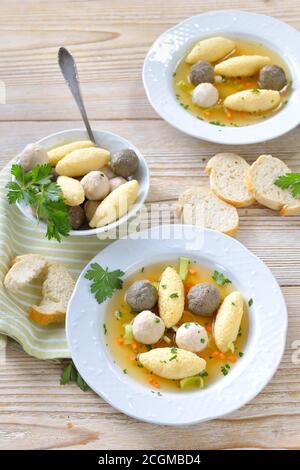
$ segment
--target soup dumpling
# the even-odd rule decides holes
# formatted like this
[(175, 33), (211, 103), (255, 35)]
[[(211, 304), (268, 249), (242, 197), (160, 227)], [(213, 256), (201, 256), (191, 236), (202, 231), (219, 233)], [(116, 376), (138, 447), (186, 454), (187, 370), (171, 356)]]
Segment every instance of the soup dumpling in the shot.
[(232, 344), (237, 338), (243, 313), (243, 298), (240, 292), (234, 291), (225, 298), (218, 311), (214, 325), (214, 336), (215, 342), (219, 350), (224, 353), (231, 349)]
[(177, 348), (162, 347), (154, 349), (139, 355), (139, 361), (142, 365), (153, 373), (164, 378), (174, 380), (179, 380), (183, 378), (196, 375), (206, 369), (206, 361), (194, 353), (192, 352)]
[(181, 318), (183, 313), (184, 307), (184, 287), (182, 281), (179, 276), (175, 269), (171, 267), (167, 267), (162, 274), (161, 279), (159, 285), (158, 294), (159, 314), (165, 324), (166, 328), (170, 328), (175, 325)]
[(261, 68), (270, 63), (270, 58), (266, 56), (254, 55), (243, 55), (230, 58), (220, 63), (215, 66), (215, 73), (222, 76), (227, 77), (248, 77), (252, 76), (260, 70)]
[(205, 60), (209, 62), (215, 62), (221, 59), (226, 56), (235, 49), (235, 43), (231, 39), (223, 37), (214, 37), (199, 41), (193, 48), (187, 56), (185, 61), (189, 64), (193, 64), (201, 60)]
[(250, 112), (250, 113), (267, 111), (273, 109), (279, 105), (281, 100), (279, 92), (274, 90), (256, 89), (246, 90), (238, 92), (228, 96), (224, 101), (224, 106), (232, 110)]

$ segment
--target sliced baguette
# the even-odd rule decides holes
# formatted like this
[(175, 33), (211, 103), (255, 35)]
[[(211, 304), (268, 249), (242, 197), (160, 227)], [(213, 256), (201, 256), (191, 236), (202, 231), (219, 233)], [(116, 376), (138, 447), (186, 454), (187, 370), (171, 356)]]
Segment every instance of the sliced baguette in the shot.
[(214, 195), (214, 193), (208, 188), (197, 188), (193, 187), (186, 190), (179, 196), (177, 208), (176, 210), (178, 217), (181, 217), (182, 222), (186, 224), (198, 225), (219, 231), (229, 235), (234, 235), (238, 229), (239, 223), (238, 213), (235, 207), (231, 206)]
[(32, 305), (29, 309), (29, 315), (30, 319), (42, 325), (47, 325), (58, 322), (64, 321), (68, 303), (74, 288), (75, 282), (64, 266), (58, 263), (48, 263), (48, 271), (42, 287), (42, 299), (40, 305)]
[(281, 160), (270, 155), (261, 155), (251, 166), (246, 172), (245, 179), (245, 183), (247, 188), (259, 203), (271, 209), (279, 211), (282, 216), (297, 214), (296, 213), (300, 212), (300, 197), (293, 197), (289, 190), (284, 190), (274, 184), (275, 180), (280, 176), (291, 172), (287, 165)]
[(247, 189), (244, 182), (245, 174), (249, 166), (245, 159), (238, 155), (233, 153), (220, 153), (212, 157), (207, 164), (205, 171), (210, 175), (210, 186), (212, 191), (221, 199), (236, 207), (244, 207), (253, 204), (255, 200), (252, 194)]
[(4, 284), (7, 289), (15, 292), (21, 290), (33, 280), (43, 274), (47, 266), (47, 259), (39, 254), (24, 254), (16, 257), (13, 261), (12, 266), (6, 275), (4, 280)]

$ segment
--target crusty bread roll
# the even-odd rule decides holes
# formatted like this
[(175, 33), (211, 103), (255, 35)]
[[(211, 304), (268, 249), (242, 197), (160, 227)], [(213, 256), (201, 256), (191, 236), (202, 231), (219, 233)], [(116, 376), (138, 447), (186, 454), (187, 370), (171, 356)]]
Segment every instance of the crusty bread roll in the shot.
[(245, 183), (247, 188), (259, 203), (271, 209), (279, 211), (281, 215), (291, 215), (300, 212), (300, 197), (293, 197), (290, 191), (286, 189), (282, 189), (273, 183), (280, 176), (291, 172), (287, 165), (281, 160), (270, 155), (261, 155), (249, 168), (246, 172), (245, 177)]
[(252, 194), (247, 189), (244, 182), (245, 174), (249, 166), (245, 159), (238, 155), (233, 153), (218, 153), (208, 161), (205, 171), (210, 175), (210, 186), (212, 191), (221, 199), (236, 207), (244, 207), (253, 204), (255, 200)]
[(214, 194), (209, 188), (198, 188), (194, 187), (186, 190), (179, 196), (177, 208), (177, 214), (181, 219), (183, 223), (202, 226), (225, 233), (229, 235), (234, 235), (238, 229), (239, 223), (239, 219), (237, 209), (218, 198)]

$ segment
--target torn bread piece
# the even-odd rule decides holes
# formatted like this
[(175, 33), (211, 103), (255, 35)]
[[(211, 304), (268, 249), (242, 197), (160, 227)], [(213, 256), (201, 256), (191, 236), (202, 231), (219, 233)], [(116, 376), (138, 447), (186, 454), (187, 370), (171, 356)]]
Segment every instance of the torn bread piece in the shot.
[(234, 235), (238, 229), (239, 223), (239, 216), (236, 208), (228, 204), (214, 195), (210, 188), (198, 188), (194, 187), (186, 190), (179, 197), (176, 212), (181, 219), (182, 223), (196, 225), (219, 231), (229, 235)]
[(13, 261), (12, 266), (6, 275), (4, 281), (4, 285), (9, 291), (16, 292), (23, 288), (27, 285), (34, 279), (38, 277), (42, 274), (44, 274), (44, 272), (47, 267), (47, 260), (45, 257), (38, 254), (26, 254), (15, 257)]
[(42, 325), (48, 325), (52, 323), (60, 322), (64, 321), (69, 300), (75, 286), (75, 282), (68, 272), (68, 270), (61, 264), (52, 262), (48, 264), (48, 271), (42, 287), (42, 299), (40, 305), (32, 305), (29, 309), (29, 315), (30, 319)]
[(234, 153), (218, 153), (208, 161), (205, 171), (210, 175), (210, 186), (215, 195), (230, 204), (236, 207), (243, 207), (248, 206), (254, 203), (255, 199), (250, 191), (246, 187), (244, 182), (246, 170), (250, 167), (244, 158)]
[(297, 214), (296, 213), (300, 212), (300, 196), (294, 197), (288, 189), (282, 189), (275, 184), (275, 180), (280, 176), (291, 172), (288, 166), (281, 160), (270, 155), (261, 155), (249, 168), (246, 172), (245, 177), (245, 183), (247, 188), (259, 203), (271, 209), (279, 211), (282, 216)]

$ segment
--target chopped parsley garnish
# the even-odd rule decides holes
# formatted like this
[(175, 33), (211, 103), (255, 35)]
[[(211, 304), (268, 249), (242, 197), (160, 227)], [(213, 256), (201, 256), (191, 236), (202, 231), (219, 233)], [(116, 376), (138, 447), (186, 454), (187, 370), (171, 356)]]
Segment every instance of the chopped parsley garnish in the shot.
[(141, 273), (143, 273), (145, 269), (143, 266), (141, 269)]
[(103, 327), (104, 335), (108, 334), (107, 333), (107, 328), (105, 323), (103, 323)]
[(248, 301), (248, 305), (250, 308), (253, 304), (253, 300), (251, 297)]
[(160, 323), (160, 319), (158, 318), (156, 318), (155, 321), (155, 323)]
[(123, 369), (123, 373), (126, 374), (127, 374), (127, 369)]
[(179, 294), (175, 292), (170, 294), (170, 298), (178, 298), (179, 296), (177, 295)]
[(208, 376), (208, 372), (205, 370), (201, 372), (200, 371), (199, 376), (203, 377), (207, 377)]
[(165, 284), (161, 284), (161, 287), (164, 289), (168, 288), (167, 287), (167, 285)]
[(291, 192), (293, 197), (296, 197), (300, 192), (300, 174), (291, 172), (284, 175), (280, 176), (275, 180), (274, 184), (282, 189), (289, 189)]
[(253, 88), (252, 90), (251, 88), (251, 92), (255, 94), (259, 94), (260, 92), (261, 91), (257, 88)]
[(203, 345), (205, 343), (205, 339), (203, 338), (201, 338), (200, 341)]
[(228, 283), (231, 283), (231, 280), (230, 280), (224, 276), (224, 274), (215, 270), (213, 274), (212, 278), (219, 286), (223, 286)]
[(124, 274), (124, 272), (120, 270), (117, 270), (109, 272), (107, 268), (103, 268), (97, 263), (92, 263), (89, 268), (86, 272), (84, 277), (92, 282), (90, 288), (92, 294), (94, 294), (96, 299), (99, 304), (112, 297), (115, 290), (121, 289), (123, 285), (123, 281), (121, 278)]
[(115, 316), (117, 320), (120, 320), (122, 318), (123, 314), (121, 310), (116, 310), (115, 312)]
[(55, 182), (51, 181), (52, 172), (52, 168), (50, 164), (36, 165), (30, 172), (25, 172), (23, 168), (20, 164), (13, 164), (11, 168), (11, 174), (15, 177), (15, 181), (11, 181), (6, 185), (7, 193), (7, 197), (9, 204), (14, 204), (17, 202), (21, 202), (28, 206), (32, 207), (36, 216), (38, 221), (42, 218), (47, 222), (47, 229), (46, 236), (49, 240), (53, 238), (60, 242), (62, 236), (67, 236), (71, 228), (68, 206), (66, 205), (59, 185)]
[(240, 351), (239, 353), (239, 357), (243, 357), (244, 353)]

